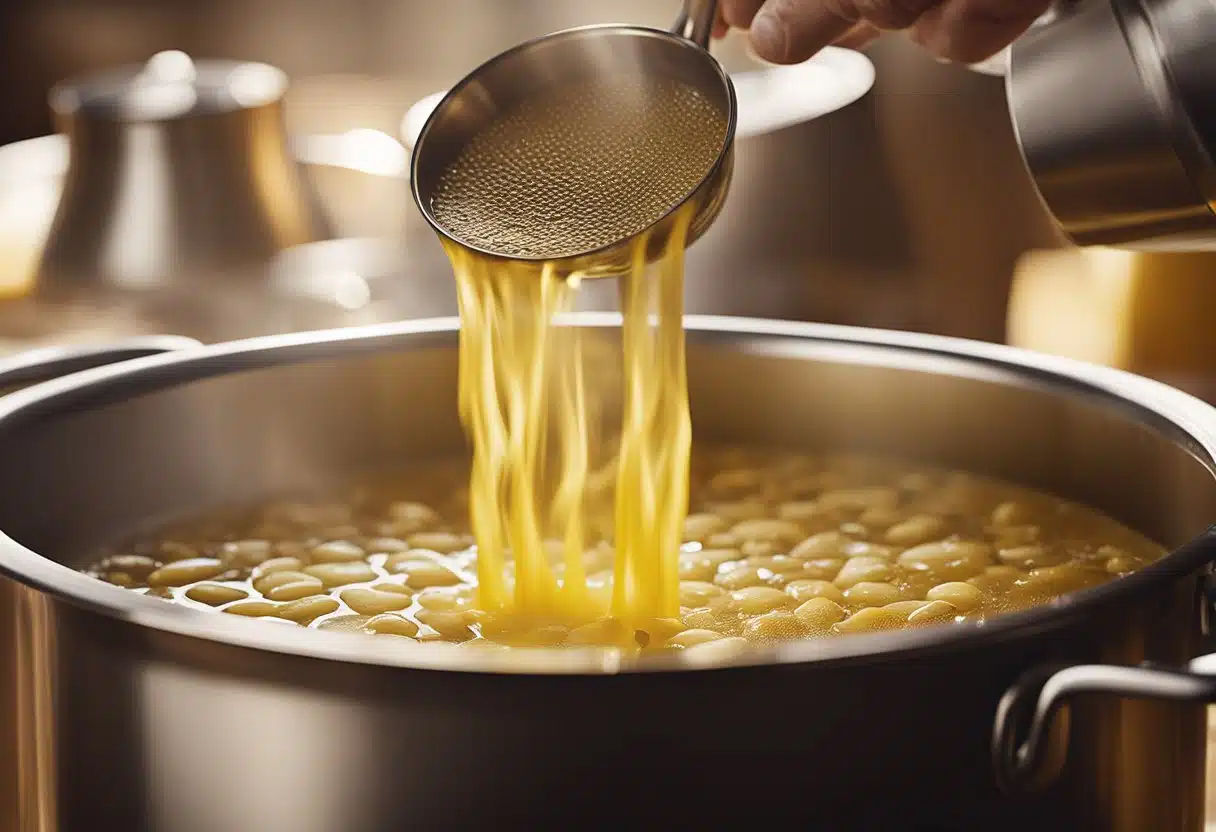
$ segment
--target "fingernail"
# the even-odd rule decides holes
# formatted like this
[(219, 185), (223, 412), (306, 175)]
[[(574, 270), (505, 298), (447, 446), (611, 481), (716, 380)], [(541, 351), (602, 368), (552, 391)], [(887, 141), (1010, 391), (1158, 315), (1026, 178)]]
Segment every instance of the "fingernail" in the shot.
[(758, 56), (767, 60), (776, 61), (781, 60), (785, 53), (785, 31), (783, 27), (773, 14), (762, 12), (754, 18), (750, 31), (750, 40)]

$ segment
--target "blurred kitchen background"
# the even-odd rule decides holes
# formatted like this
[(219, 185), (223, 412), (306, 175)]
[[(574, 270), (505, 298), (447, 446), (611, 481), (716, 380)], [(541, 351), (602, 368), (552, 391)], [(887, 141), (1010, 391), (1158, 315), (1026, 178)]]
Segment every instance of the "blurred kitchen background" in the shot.
[[(936, 63), (897, 37), (867, 49), (877, 74), (871, 92), (836, 113), (741, 142), (735, 183), (725, 214), (689, 255), (688, 310), (917, 330), (1024, 345), (1118, 365), (1198, 385), (1206, 384), (1207, 305), (1195, 281), (1211, 270), (1211, 255), (1145, 257), (1114, 252), (1051, 251), (1062, 246), (1021, 165), (1005, 106), (1002, 79)], [(0, 295), (0, 337), (14, 347), (36, 339), (108, 336), (131, 329), (172, 329), (209, 340), (268, 331), (454, 313), (454, 299), (441, 249), (410, 201), (405, 179), (382, 174), (405, 159), (399, 140), (403, 115), (413, 102), (450, 85), (480, 61), (528, 37), (579, 24), (622, 20), (665, 27), (679, 7), (675, 0), (225, 0), (8, 0), (0, 9), (0, 74), (9, 92), (0, 100), (0, 141), (6, 144), (54, 132), (47, 91), (62, 79), (138, 63), (163, 50), (181, 50), (196, 59), (226, 59), (272, 63), (291, 78), (284, 107), (292, 137), (361, 135), (364, 157), (349, 164), (309, 164), (304, 173), (334, 241), (294, 248), (235, 276), (192, 278), (192, 290), (155, 304), (80, 281), (70, 299), (38, 291), (38, 258), (57, 202), (64, 159), (48, 149), (0, 155)], [(738, 36), (717, 50), (732, 71), (755, 68)], [(1149, 304), (1140, 288), (1147, 273), (1161, 289)]]

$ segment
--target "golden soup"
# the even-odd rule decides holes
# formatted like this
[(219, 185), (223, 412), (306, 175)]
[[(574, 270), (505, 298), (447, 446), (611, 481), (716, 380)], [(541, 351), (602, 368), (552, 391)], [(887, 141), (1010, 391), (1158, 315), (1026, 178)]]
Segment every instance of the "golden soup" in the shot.
[[(823, 457), (738, 448), (704, 450), (692, 458), (692, 511), (684, 521), (678, 551), (679, 607), (676, 615), (628, 621), (611, 615), (614, 551), (605, 541), (591, 543), (581, 557), (590, 604), (605, 613), (581, 622), (560, 611), (549, 617), (490, 613), (478, 602), (478, 556), (468, 521), (467, 469), (462, 465), (433, 466), (396, 482), (372, 482), (332, 500), (282, 501), (207, 516), (145, 535), (98, 561), (88, 573), (108, 582), (184, 605), (301, 626), (391, 636), (403, 645), (435, 641), (472, 647), (605, 645), (630, 651), (712, 649), (801, 638), (830, 637), (982, 619), (1030, 606), (1131, 573), (1163, 556), (1164, 549), (1091, 508), (1004, 482), (888, 460), (854, 456)], [(546, 541), (550, 567), (559, 582), (564, 574), (562, 541)], [(508, 557), (504, 570), (509, 582), (514, 563)]]

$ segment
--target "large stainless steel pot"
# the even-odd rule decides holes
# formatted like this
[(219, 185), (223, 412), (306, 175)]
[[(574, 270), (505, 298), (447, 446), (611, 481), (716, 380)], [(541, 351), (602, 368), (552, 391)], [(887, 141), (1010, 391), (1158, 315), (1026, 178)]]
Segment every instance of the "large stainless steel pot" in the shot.
[[(723, 669), (696, 669), (672, 660), (622, 667), (598, 653), (552, 653), (548, 664), (524, 655), (519, 666), (461, 650), (441, 659), (347, 635), (297, 630), (176, 607), (105, 585), (74, 571), (97, 545), (152, 519), (291, 489), (331, 484), (370, 468), (463, 449), (455, 410), (455, 323), (447, 320), (238, 342), (92, 369), (0, 399), (0, 568), (16, 585), (17, 667), (3, 672), (18, 681), (23, 830), (371, 830), (413, 828), (622, 828), (624, 824), (724, 828), (778, 821), (800, 829), (1199, 829), (1202, 813), (1204, 701), (1216, 685), (1185, 667), (1205, 647), (1206, 576), (1216, 545), (1205, 529), (1216, 513), (1216, 411), (1179, 392), (1129, 375), (1004, 348), (931, 337), (788, 323), (690, 318), (690, 384), (697, 437), (808, 448), (859, 448), (903, 454), (1000, 476), (1084, 500), (1177, 549), (1139, 574), (1044, 607), (971, 626), (795, 643)], [(1132, 667), (1149, 660), (1177, 670)]]

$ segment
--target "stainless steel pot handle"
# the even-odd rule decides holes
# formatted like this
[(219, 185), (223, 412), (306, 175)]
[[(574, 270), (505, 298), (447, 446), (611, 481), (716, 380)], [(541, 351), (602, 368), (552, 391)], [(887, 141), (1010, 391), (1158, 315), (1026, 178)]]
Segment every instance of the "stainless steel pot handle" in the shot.
[[(1059, 664), (1037, 667), (1022, 675), (1005, 693), (999, 703), (993, 728), (991, 751), (997, 785), (1005, 792), (1010, 794), (1035, 790), (1050, 781), (1056, 772), (1048, 765), (1049, 737), (1054, 721), (1062, 708), (1078, 695), (1097, 694), (1130, 699), (1155, 699), (1190, 702), (1216, 703), (1216, 676), (1187, 669), (1171, 668), (1148, 663), (1137, 667), (1095, 664)], [(1209, 561), (1216, 561), (1216, 525), (1180, 549), (1207, 556)], [(1206, 610), (1212, 610), (1213, 597), (1210, 588), (1203, 602)]]
[(0, 392), (57, 378), (85, 370), (146, 356), (202, 346), (200, 342), (184, 337), (163, 335), (132, 338), (103, 345), (80, 345), (43, 347), (21, 352), (0, 359)]

